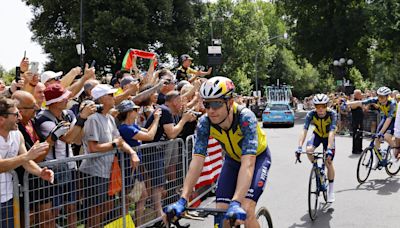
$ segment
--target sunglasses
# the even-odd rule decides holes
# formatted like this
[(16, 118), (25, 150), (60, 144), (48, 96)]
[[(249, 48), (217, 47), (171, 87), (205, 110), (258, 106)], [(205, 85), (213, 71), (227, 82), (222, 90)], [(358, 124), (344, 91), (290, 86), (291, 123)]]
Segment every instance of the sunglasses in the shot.
[(203, 102), (203, 104), (206, 109), (210, 109), (210, 108), (214, 109), (218, 109), (222, 107), (223, 106), (225, 102), (223, 101), (212, 101), (208, 102)]
[(323, 109), (327, 108), (327, 105), (322, 104), (319, 104), (315, 105), (315, 108), (318, 109)]
[(18, 111), (13, 113), (12, 112), (8, 112), (0, 113), (0, 115), (15, 115), (13, 116), (18, 117), (20, 115)]

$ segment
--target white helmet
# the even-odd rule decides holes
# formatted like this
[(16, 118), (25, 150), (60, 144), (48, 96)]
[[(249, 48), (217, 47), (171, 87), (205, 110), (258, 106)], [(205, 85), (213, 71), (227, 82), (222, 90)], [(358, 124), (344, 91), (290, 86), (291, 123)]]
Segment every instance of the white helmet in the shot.
[(321, 104), (327, 104), (329, 101), (329, 99), (327, 95), (323, 94), (316, 94), (313, 98), (313, 103), (314, 105)]
[(234, 84), (233, 83), (231, 79), (224, 77), (218, 76), (209, 79), (201, 85), (200, 92), (201, 97), (204, 99), (225, 98), (223, 99), (231, 98), (233, 95), (235, 88)]
[(377, 90), (377, 94), (383, 96), (387, 96), (391, 94), (391, 90), (387, 87), (381, 87)]

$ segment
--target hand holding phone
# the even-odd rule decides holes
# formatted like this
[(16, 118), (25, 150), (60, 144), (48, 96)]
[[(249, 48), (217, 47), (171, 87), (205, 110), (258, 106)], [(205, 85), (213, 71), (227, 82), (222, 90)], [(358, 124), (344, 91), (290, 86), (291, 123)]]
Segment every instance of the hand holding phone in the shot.
[(38, 72), (39, 62), (31, 62), (29, 65), (29, 71), (33, 73), (33, 74), (37, 74)]

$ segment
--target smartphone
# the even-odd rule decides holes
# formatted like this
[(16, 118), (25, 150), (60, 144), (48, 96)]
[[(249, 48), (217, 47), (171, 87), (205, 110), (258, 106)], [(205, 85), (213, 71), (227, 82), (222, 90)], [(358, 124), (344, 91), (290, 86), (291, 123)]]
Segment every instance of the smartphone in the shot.
[(93, 60), (90, 66), (90, 68), (95, 67), (96, 62), (97, 61)]
[[(16, 67), (15, 82), (18, 83), (21, 78), (20, 73), (20, 67), (18, 66)], [(17, 91), (18, 90), (21, 88), (17, 87)]]
[(30, 62), (29, 71), (33, 73), (33, 74), (37, 74), (38, 72), (39, 62)]

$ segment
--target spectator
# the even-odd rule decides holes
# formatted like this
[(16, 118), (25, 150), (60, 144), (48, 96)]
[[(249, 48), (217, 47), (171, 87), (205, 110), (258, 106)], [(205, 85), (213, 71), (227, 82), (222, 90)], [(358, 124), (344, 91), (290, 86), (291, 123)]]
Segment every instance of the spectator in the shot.
[[(140, 107), (136, 105), (130, 100), (125, 100), (118, 105), (117, 109), (119, 113), (117, 117), (121, 123), (119, 127), (119, 132), (123, 139), (132, 147), (140, 146), (142, 141), (149, 141), (153, 140), (157, 129), (161, 113), (161, 109), (155, 112), (155, 118), (152, 124), (148, 130), (140, 127), (134, 123), (138, 117), (138, 111)], [(147, 196), (147, 192), (144, 187), (142, 192), (135, 194), (140, 194), (140, 199), (135, 207), (136, 214), (136, 225), (143, 224), (144, 218), (145, 204)], [(127, 195), (133, 189), (133, 185), (131, 177), (133, 176), (133, 171), (129, 158), (128, 159), (124, 153), (122, 158), (125, 163), (126, 172), (125, 185), (127, 189), (126, 191)], [(138, 168), (135, 178), (136, 184), (144, 185), (144, 179), (141, 172)], [(140, 160), (142, 156), (141, 151), (137, 151)], [(127, 208), (129, 208), (129, 203), (127, 199)]]
[[(361, 154), (362, 150), (363, 150), (362, 145), (362, 138), (363, 124), (363, 117), (364, 119), (363, 111), (362, 107), (358, 107), (354, 109), (351, 109), (352, 115), (352, 133), (353, 131), (352, 152), (354, 154)], [(361, 90), (356, 89), (353, 94), (354, 96), (354, 101), (361, 101), (362, 99), (362, 94)]]
[(43, 179), (52, 183), (54, 178), (54, 172), (46, 168), (40, 168), (33, 160), (42, 155), (45, 154), (49, 146), (47, 142), (41, 143), (36, 142), (28, 152), (25, 146), (25, 140), (21, 133), (18, 130), (18, 122), (22, 119), (16, 106), (16, 102), (10, 99), (1, 96), (0, 101), (0, 145), (2, 145), (0, 148), (0, 184), (1, 214), (1, 227), (6, 228), (14, 228), (13, 199), (13, 185), (11, 171), (21, 165), (30, 173), (40, 177)]
[(193, 58), (191, 58), (188, 54), (184, 54), (180, 56), (181, 65), (177, 70), (176, 76), (178, 81), (185, 80), (192, 82), (199, 76), (203, 76), (210, 75), (212, 71), (212, 67), (209, 68), (207, 72), (199, 71), (195, 70), (191, 68), (190, 67), (192, 63)]
[(3, 80), (1, 78), (0, 81), (0, 93), (2, 93), (6, 88), (6, 86)]
[(40, 107), (46, 108), (45, 107), (45, 97), (44, 92), (46, 88), (46, 86), (42, 83), (40, 82), (39, 81), (35, 87), (33, 95), (36, 101), (36, 104)]
[[(84, 130), (83, 143), (84, 153), (89, 154), (98, 152), (103, 153), (111, 152), (116, 149), (120, 149), (131, 156), (133, 169), (138, 165), (139, 159), (136, 153), (120, 136), (113, 116), (108, 113), (114, 106), (115, 102), (113, 96), (117, 89), (112, 89), (109, 85), (99, 84), (92, 89), (92, 94), (93, 100), (102, 106), (101, 112), (97, 112), (89, 117), (85, 124)], [(100, 157), (87, 159), (83, 161), (80, 167), (80, 171), (85, 174), (85, 196), (88, 209), (89, 207), (87, 227), (100, 227), (107, 214), (113, 208), (113, 204), (108, 194), (108, 187), (110, 180), (110, 174), (114, 155)]]
[[(169, 106), (164, 105), (160, 105), (161, 112), (162, 112), (156, 134), (152, 142), (164, 141), (168, 139), (173, 139), (177, 137), (182, 130), (186, 122), (190, 122), (195, 120), (196, 118), (194, 114), (188, 112), (184, 113), (180, 121), (176, 125), (175, 123), (173, 115), (178, 115), (179, 110), (178, 109), (180, 103), (180, 99), (179, 92), (175, 91), (171, 91), (167, 96), (166, 99)], [(146, 169), (149, 171), (149, 175), (151, 179), (152, 189), (154, 192), (152, 195), (158, 217), (162, 215), (161, 194), (164, 188), (165, 180), (165, 147), (157, 147), (156, 151), (152, 151), (148, 153), (144, 153), (143, 161), (145, 165), (147, 165)], [(149, 118), (144, 128), (149, 128), (152, 124), (154, 120), (154, 112)], [(173, 110), (170, 109), (171, 106)]]
[[(48, 86), (44, 92), (48, 110), (43, 110), (36, 116), (35, 124), (38, 130), (37, 133), (42, 142), (46, 140), (50, 143), (51, 148), (44, 159), (47, 161), (73, 157), (71, 144), (80, 140), (82, 135), (82, 128), (88, 116), (95, 112), (95, 105), (85, 107), (77, 118), (72, 111), (66, 109), (69, 97), (71, 92), (63, 88), (62, 84), (54, 83)], [(45, 211), (46, 222), (49, 227), (55, 227), (55, 219), (58, 215), (58, 207), (61, 205), (66, 205), (65, 210), (67, 214), (68, 223), (70, 227), (76, 227), (77, 220), (76, 207), (77, 197), (75, 189), (77, 188), (77, 175), (75, 162), (71, 162), (64, 164), (59, 164), (53, 167), (55, 174), (55, 178), (56, 186), (43, 186), (49, 189), (49, 195), (44, 195), (45, 199), (50, 199), (50, 202), (40, 205), (40, 211)]]
[(82, 99), (86, 100), (90, 100), (92, 99), (92, 95), (91, 92), (93, 88), (99, 84), (100, 84), (98, 80), (92, 79), (87, 81), (86, 81), (84, 85), (84, 87), (85, 97)]
[(120, 88), (118, 88), (122, 91), (117, 95), (115, 97), (115, 103), (118, 104), (122, 102), (123, 100), (130, 99), (139, 91), (139, 84), (138, 80), (134, 79), (132, 76), (128, 75), (128, 76), (123, 77), (120, 83)]
[(157, 104), (161, 105), (165, 103), (165, 97), (167, 93), (174, 90), (175, 86), (175, 82), (173, 74), (169, 70), (163, 69), (165, 70), (160, 71), (159, 75), (160, 79), (163, 79), (164, 81), (162, 86), (158, 95)]
[[(154, 92), (145, 99), (138, 103), (139, 107), (140, 105), (139, 114), (138, 112), (139, 115), (137, 119), (137, 123), (140, 127), (144, 127), (148, 119), (155, 109), (156, 101), (157, 103), (158, 93), (156, 92)], [(142, 92), (151, 88), (153, 86), (149, 85), (147, 85), (141, 88), (141, 92)]]

